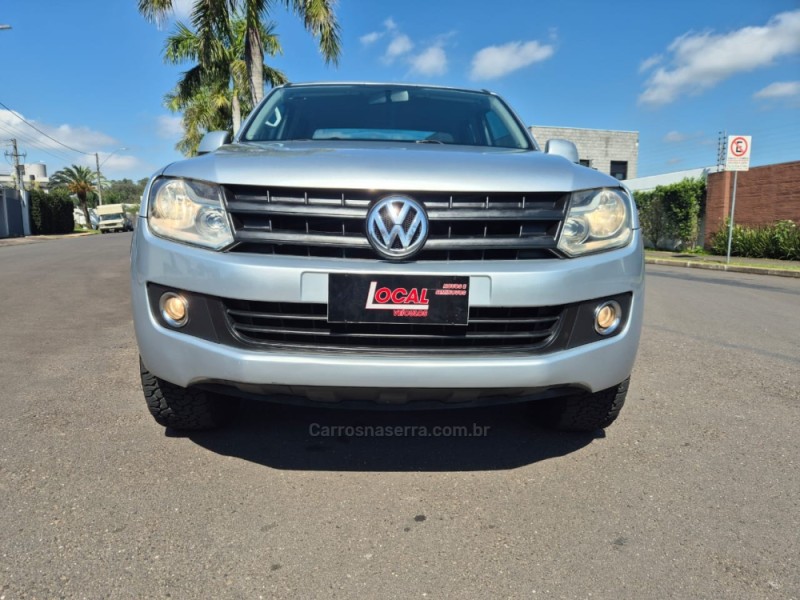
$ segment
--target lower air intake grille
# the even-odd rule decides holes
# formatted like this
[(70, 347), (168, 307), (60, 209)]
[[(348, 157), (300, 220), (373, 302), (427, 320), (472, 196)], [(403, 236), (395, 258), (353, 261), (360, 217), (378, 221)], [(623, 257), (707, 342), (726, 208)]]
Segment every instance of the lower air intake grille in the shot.
[(540, 351), (548, 347), (557, 336), (561, 328), (565, 307), (472, 307), (469, 311), (469, 325), (463, 326), (404, 324), (344, 324), (327, 322), (327, 305), (321, 304), (258, 302), (235, 300), (223, 300), (230, 333), (247, 345), (307, 349), (364, 349), (379, 352), (406, 351), (422, 352), (507, 351)]

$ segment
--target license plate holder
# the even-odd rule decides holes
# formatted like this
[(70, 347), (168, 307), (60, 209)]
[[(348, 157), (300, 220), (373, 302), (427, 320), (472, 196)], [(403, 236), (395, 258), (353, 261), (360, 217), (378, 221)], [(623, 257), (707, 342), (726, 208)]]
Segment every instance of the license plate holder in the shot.
[(353, 274), (331, 273), (328, 277), (328, 323), (372, 323), (434, 325), (449, 325), (466, 326), (468, 322), (469, 302), (469, 276), (446, 276), (378, 274)]

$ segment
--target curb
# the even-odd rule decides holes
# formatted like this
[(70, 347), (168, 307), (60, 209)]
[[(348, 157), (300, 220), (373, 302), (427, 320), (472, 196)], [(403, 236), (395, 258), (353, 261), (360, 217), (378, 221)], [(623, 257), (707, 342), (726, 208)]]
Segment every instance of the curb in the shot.
[(649, 258), (645, 257), (645, 263), (666, 266), (693, 268), (709, 270), (751, 274), (779, 276), (793, 278), (800, 278), (800, 271), (793, 271), (769, 268), (765, 267), (753, 267), (693, 261), (687, 261), (671, 259)]
[(80, 237), (85, 237), (96, 234), (86, 232), (79, 233), (64, 234), (48, 235), (26, 236), (3, 238), (0, 239), (0, 247), (5, 246), (21, 245), (30, 244), (62, 239), (68, 239)]

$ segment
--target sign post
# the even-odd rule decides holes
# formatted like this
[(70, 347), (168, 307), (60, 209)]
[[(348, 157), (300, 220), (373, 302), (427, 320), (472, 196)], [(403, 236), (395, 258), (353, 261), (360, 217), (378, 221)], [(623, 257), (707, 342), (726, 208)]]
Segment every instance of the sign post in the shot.
[(748, 171), (751, 148), (751, 136), (734, 135), (728, 137), (727, 152), (725, 170), (734, 172), (734, 177), (728, 237), (727, 249), (726, 264), (730, 262), (735, 209), (737, 182), (739, 171)]

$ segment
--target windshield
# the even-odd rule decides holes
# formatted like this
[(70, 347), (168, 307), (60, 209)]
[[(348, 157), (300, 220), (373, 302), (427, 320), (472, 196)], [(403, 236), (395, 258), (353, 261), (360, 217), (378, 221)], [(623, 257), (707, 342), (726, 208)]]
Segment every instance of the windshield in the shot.
[(394, 85), (388, 86), (368, 85), (291, 86), (276, 90), (258, 110), (240, 139), (244, 141), (337, 140), (370, 140), (497, 147), (521, 149), (533, 149), (523, 129), (502, 101), (488, 93)]
[(106, 214), (100, 215), (100, 220), (103, 221), (118, 220), (122, 220), (124, 216), (120, 213), (114, 213), (112, 214)]

